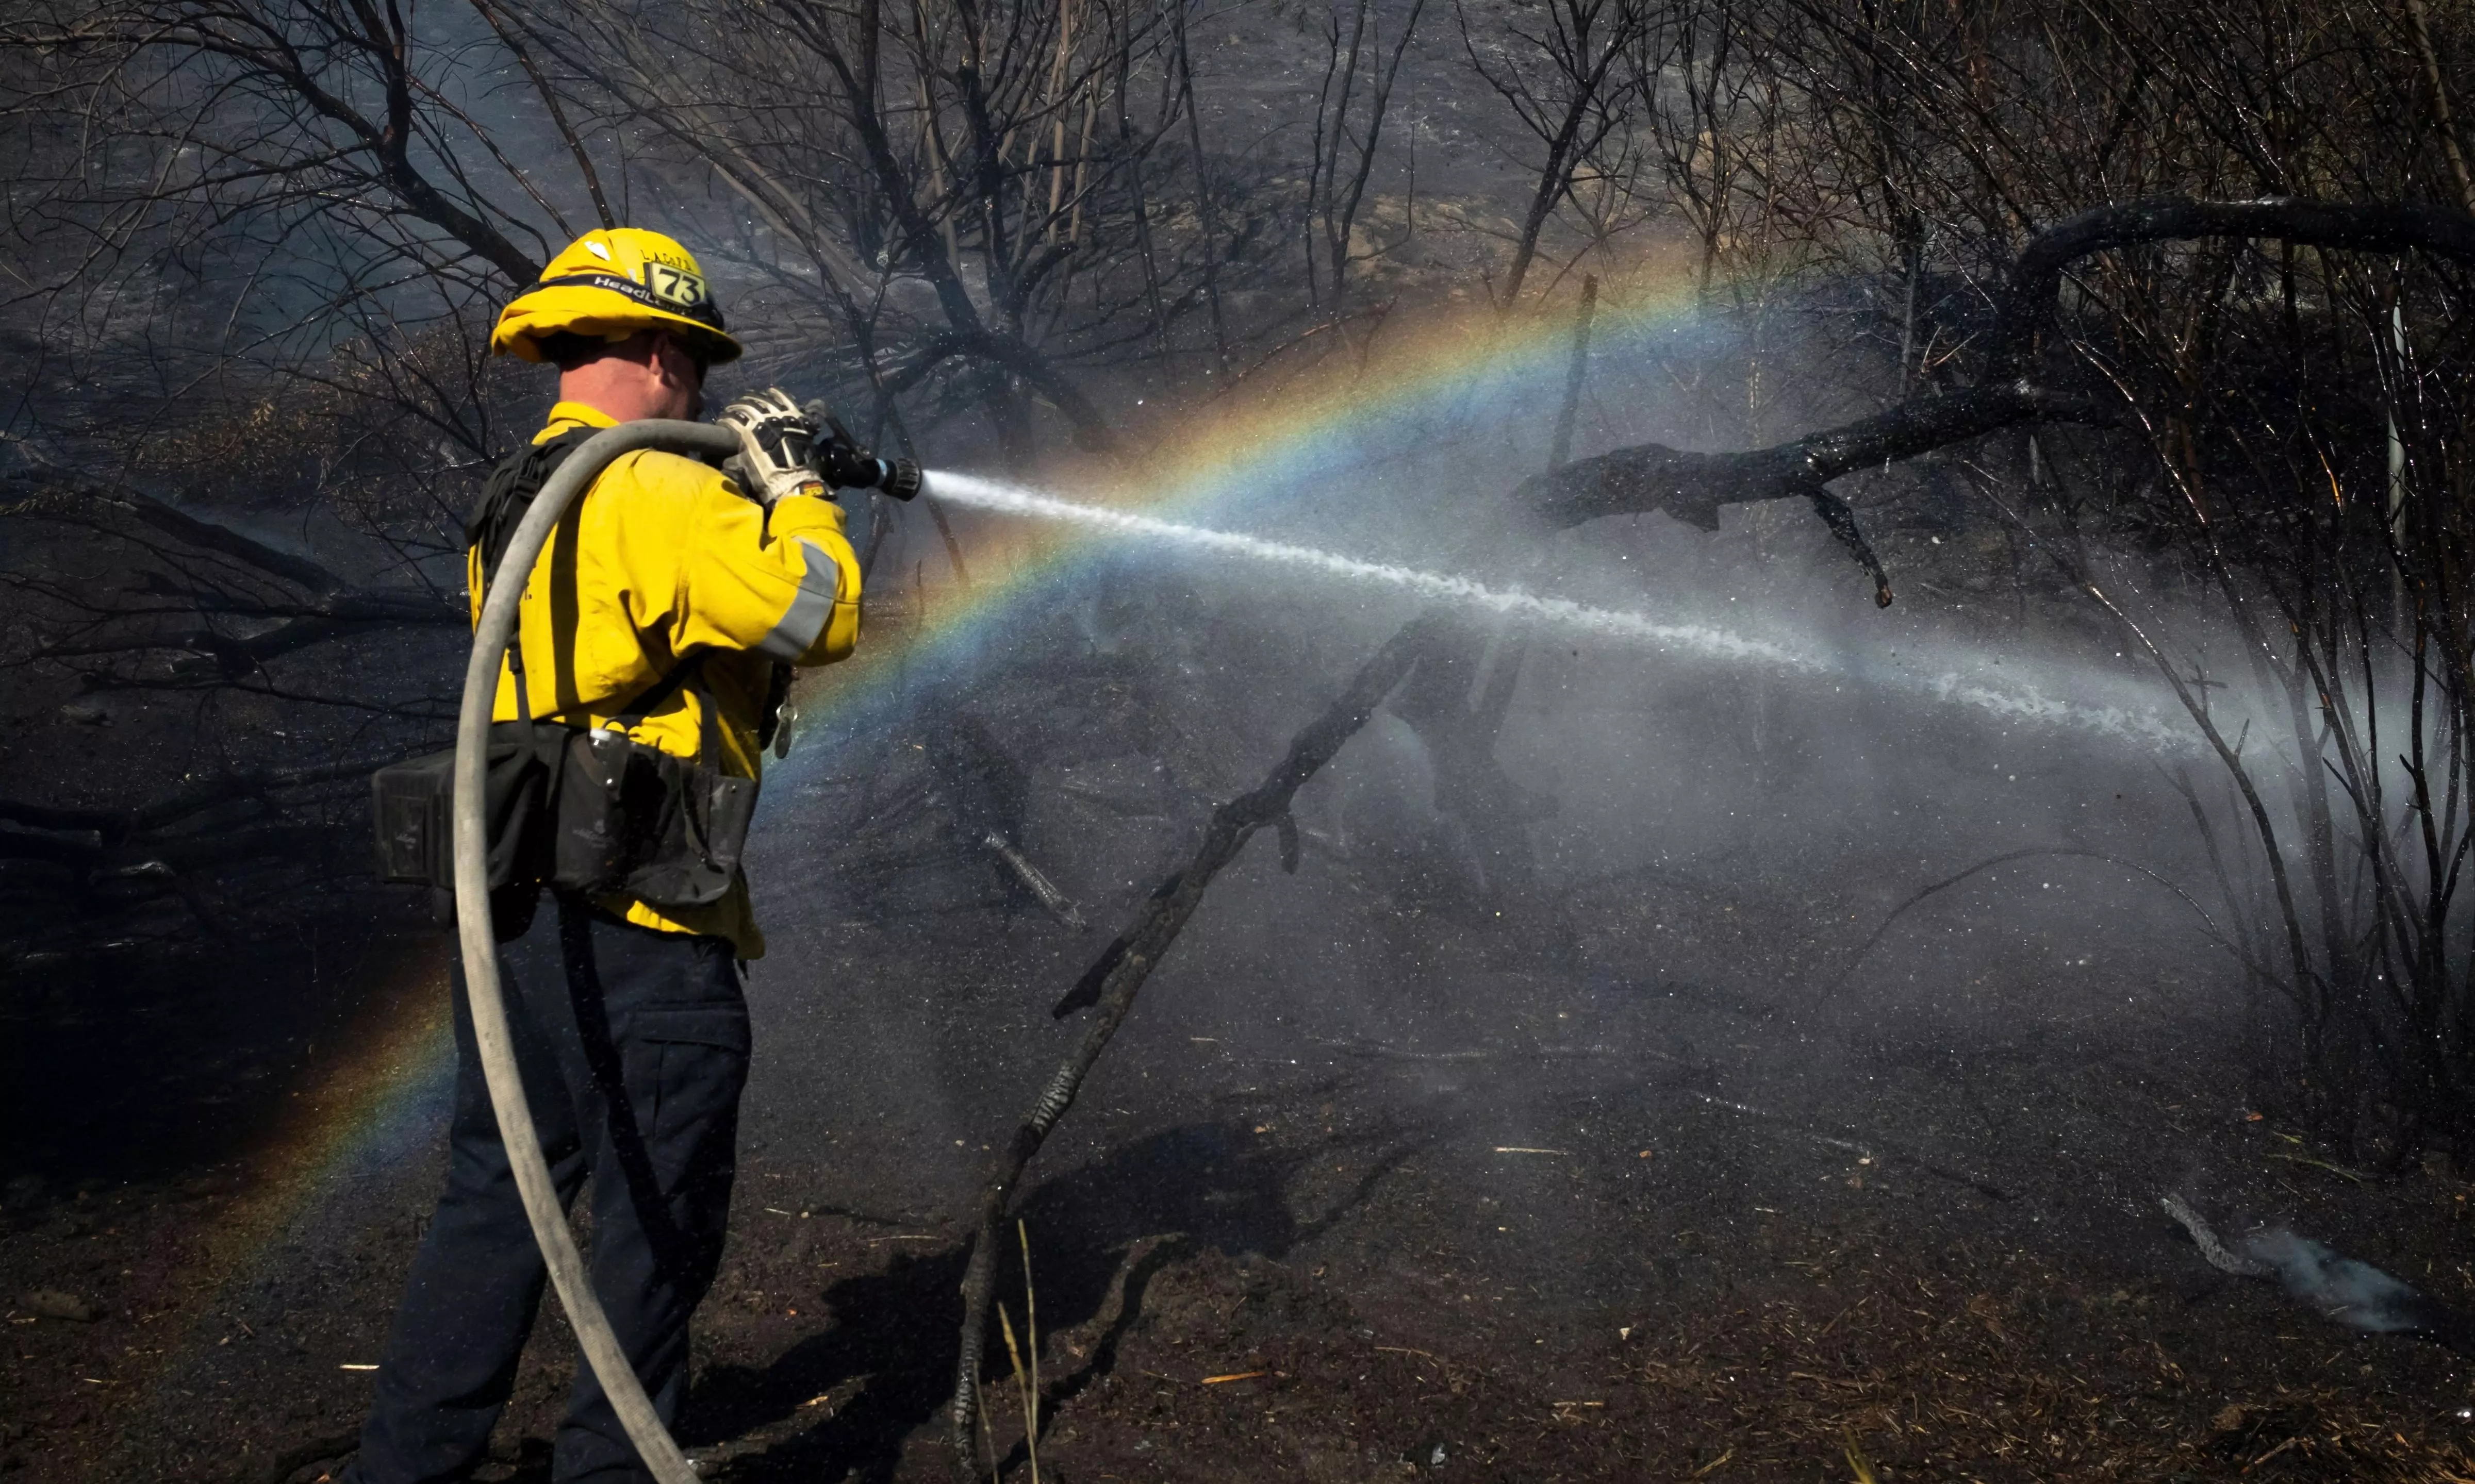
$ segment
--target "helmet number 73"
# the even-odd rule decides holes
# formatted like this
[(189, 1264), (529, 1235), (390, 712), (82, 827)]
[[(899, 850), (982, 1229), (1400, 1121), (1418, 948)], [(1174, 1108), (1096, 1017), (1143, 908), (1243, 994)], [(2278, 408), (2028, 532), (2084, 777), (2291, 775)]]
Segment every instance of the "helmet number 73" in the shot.
[(701, 304), (706, 297), (703, 282), (698, 275), (658, 262), (646, 264), (649, 280), (648, 285), (657, 297), (691, 307)]

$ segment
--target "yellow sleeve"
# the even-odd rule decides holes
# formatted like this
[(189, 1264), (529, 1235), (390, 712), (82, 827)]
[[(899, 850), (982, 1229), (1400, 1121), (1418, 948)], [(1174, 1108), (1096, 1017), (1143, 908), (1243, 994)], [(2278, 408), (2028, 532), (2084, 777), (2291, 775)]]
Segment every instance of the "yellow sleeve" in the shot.
[(682, 503), (676, 546), (665, 552), (639, 552), (657, 561), (627, 566), (649, 575), (652, 565), (670, 566), (677, 584), (674, 593), (638, 592), (640, 625), (667, 627), (674, 654), (698, 647), (753, 652), (802, 667), (842, 660), (851, 652), (858, 635), (861, 577), (857, 556), (845, 535), (843, 511), (829, 499), (786, 497), (769, 513), (716, 470), (670, 455), (640, 455), (632, 473), (645, 486), (672, 485), (666, 493)]
[[(858, 636), (862, 575), (857, 553), (845, 534), (845, 519), (842, 507), (830, 499), (792, 496), (777, 501), (770, 515), (767, 534), (777, 549), (798, 553), (798, 593), (755, 649), (797, 666), (812, 667), (843, 660), (852, 652)], [(763, 518), (761, 508), (738, 495), (725, 478), (732, 499)]]

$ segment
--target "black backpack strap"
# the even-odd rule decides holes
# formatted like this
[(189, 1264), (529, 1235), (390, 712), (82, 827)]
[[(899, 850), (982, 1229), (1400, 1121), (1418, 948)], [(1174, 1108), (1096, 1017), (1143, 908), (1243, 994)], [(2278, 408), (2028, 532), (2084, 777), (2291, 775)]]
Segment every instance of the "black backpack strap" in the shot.
[(586, 441), (604, 429), (582, 425), (528, 447), (500, 463), (490, 475), (480, 500), (465, 523), (467, 548), (480, 547), (483, 589), (495, 578), (498, 565), (532, 500), (565, 459)]
[[(581, 425), (529, 447), (502, 461), (491, 474), (479, 501), (464, 525), (468, 547), (480, 549), (481, 596), (485, 595), (514, 533), (538, 493), (566, 457), (600, 429)], [(513, 678), (520, 721), (530, 722), (529, 694), (523, 661), (521, 617), (507, 647), (507, 662)]]

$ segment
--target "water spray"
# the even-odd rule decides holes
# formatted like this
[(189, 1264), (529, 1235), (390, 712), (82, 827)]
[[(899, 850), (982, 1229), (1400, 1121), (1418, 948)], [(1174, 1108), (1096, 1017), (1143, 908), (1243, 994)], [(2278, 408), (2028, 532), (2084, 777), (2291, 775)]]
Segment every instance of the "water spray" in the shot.
[(1484, 584), (1474, 579), (1346, 556), (1326, 550), (1167, 521), (1125, 511), (1082, 504), (1010, 484), (941, 471), (928, 475), (929, 487), (941, 499), (992, 512), (1083, 524), (1125, 536), (1149, 538), (1347, 579), (1394, 587), (1427, 599), (1488, 611), (1511, 620), (1537, 622), (1612, 638), (1691, 648), (1720, 658), (1797, 666), (1802, 657), (1777, 645), (1703, 625), (1662, 623), (1644, 616)]
[[(996, 514), (1081, 525), (1128, 538), (1152, 540), (1362, 583), (1388, 586), (1430, 601), (1730, 664), (1759, 666), (1800, 676), (1846, 675), (1845, 663), (1781, 643), (1707, 623), (1664, 621), (1650, 616), (1486, 584), (1473, 579), (1069, 500), (1046, 492), (965, 474), (935, 470), (926, 475), (926, 487), (942, 500)], [(2032, 687), (1964, 676), (1954, 665), (1913, 662), (1870, 671), (1860, 678), (1919, 693), (1944, 703), (1970, 707), (2005, 723), (2064, 725), (2110, 736), (2149, 750), (2173, 753), (2198, 750), (2199, 740), (2149, 709), (2128, 706), (2085, 704), (2053, 697)]]

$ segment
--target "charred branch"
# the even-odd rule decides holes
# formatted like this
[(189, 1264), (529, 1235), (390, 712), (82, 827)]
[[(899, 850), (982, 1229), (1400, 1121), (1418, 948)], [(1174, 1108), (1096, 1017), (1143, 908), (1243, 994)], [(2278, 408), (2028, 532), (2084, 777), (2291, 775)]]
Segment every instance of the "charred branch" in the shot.
[(75, 808), (0, 799), (0, 821), (35, 830), (93, 834), (105, 847), (159, 830), (221, 805), (244, 799), (261, 799), (273, 792), (366, 775), (387, 760), (363, 758), (285, 768), (229, 772), (195, 781), (160, 798), (127, 809)]
[(998, 1235), (1021, 1174), (1079, 1094), (1081, 1085), (1132, 1009), (1151, 971), (1172, 946), (1217, 873), (1232, 862), (1258, 830), (1287, 818), (1296, 791), (1333, 757), (1416, 663), (1437, 633), (1438, 620), (1425, 617), (1401, 630), (1361, 668), (1338, 699), (1293, 739), (1285, 756), (1257, 788), (1216, 809), (1192, 860), (1158, 887), (1134, 923), (1114, 940), (1058, 1009), (1061, 1014), (1089, 1004), (1099, 1010), (1080, 1044), (1059, 1068), (1006, 1145), (982, 1198), (978, 1229), (963, 1285), (965, 1311), (950, 1420), (959, 1478), (974, 1479), (974, 1423)]
[(82, 873), (81, 883), (89, 888), (110, 881), (174, 880), (201, 868), (241, 860), (294, 856), (315, 849), (331, 835), (325, 826), (312, 824), (263, 823), (233, 830), (112, 849), (74, 839), (0, 829), (0, 860), (38, 862)]
[(152, 632), (140, 635), (61, 643), (33, 650), (27, 659), (60, 661), (170, 651), (182, 656), (171, 664), (175, 679), (235, 678), (254, 672), (268, 661), (323, 643), (374, 629), (405, 625), (462, 626), (466, 617), (433, 603), (380, 599), (359, 603), (337, 603), (337, 612), (295, 617), (255, 635), (237, 635), (205, 626)]
[(1654, 444), (1614, 450), (1535, 475), (1518, 488), (1515, 499), (1560, 529), (1605, 516), (1661, 511), (1704, 530), (1717, 530), (1721, 506), (1790, 498), (1826, 499), (1827, 482), (1854, 470), (1900, 461), (2021, 423), (2058, 416), (2085, 420), (2103, 415), (2084, 401), (2061, 397), (2022, 380), (1909, 400), (1865, 419), (1758, 450), (1731, 452), (1690, 452)]
[(2106, 852), (2079, 847), (2030, 847), (1998, 854), (1922, 888), (1895, 906), (1823, 989), (1830, 995), (1843, 986), (1901, 916), (1928, 899), (1978, 874), (2023, 859), (2074, 858), (2097, 861), (2135, 873), (2176, 896), (2198, 916), (2209, 938), (2245, 963), (2256, 974), (2266, 973), (2187, 890), (2145, 865)]
[[(287, 8), (166, 0), (30, 18), (0, 35), (11, 48), (78, 56), (96, 66), (90, 85), (98, 97), (108, 96), (122, 73), (151, 52), (192, 61), (233, 91), (255, 94), (284, 113), (291, 131), (324, 145), (318, 162), (344, 186), (332, 194), (335, 212), (390, 207), (443, 233), (453, 249), (486, 263), (512, 285), (537, 278), (539, 264), (493, 222), (517, 220), (477, 193), (450, 159), (445, 184), (414, 158), (417, 146), (427, 157), (437, 140), (434, 106), (414, 71), (415, 46), (406, 13), (368, 6)], [(310, 172), (297, 166), (268, 170), (257, 155), (257, 137), (228, 141), (208, 134), (199, 141), (232, 169), (228, 180), (201, 177), (204, 188), (268, 175), (282, 186)], [(176, 200), (193, 188), (176, 183), (162, 188), (161, 200)], [(361, 101), (370, 83), (378, 85), (369, 105)]]
[(1715, 530), (1724, 505), (1803, 497), (1876, 582), (1877, 603), (1890, 602), (1888, 580), (1846, 504), (1826, 488), (1830, 481), (1855, 470), (1908, 459), (2017, 425), (2056, 420), (2111, 425), (2118, 410), (2042, 387), (2026, 373), (2040, 334), (2053, 320), (2064, 276), (2071, 264), (2092, 255), (2130, 246), (2208, 238), (2272, 238), (2295, 244), (2386, 253), (2419, 251), (2475, 262), (2475, 216), (2422, 207), (2352, 205), (2278, 199), (2242, 202), (2156, 201), (2098, 208), (2071, 217), (2032, 238), (2015, 262), (1997, 316), (1988, 379), (1966, 389), (1912, 398), (1869, 417), (1756, 450), (1696, 453), (1652, 443), (1614, 450), (1533, 476), (1515, 491), (1516, 501), (1560, 529), (1605, 516), (1660, 511), (1705, 530)]
[(982, 844), (996, 856), (1041, 905), (1064, 925), (1077, 933), (1088, 931), (1089, 924), (1074, 902), (1017, 847), (1001, 833), (990, 830), (982, 838)]
[(1873, 1137), (1850, 1138), (1825, 1133), (1770, 1110), (1692, 1089), (1688, 1094), (1705, 1105), (1779, 1125), (1822, 1146), (1864, 1157), (1906, 1165), (1936, 1178), (1970, 1188), (1990, 1200), (2006, 1204), (2017, 1199), (2016, 1193), (1973, 1173), (1952, 1167)]
[(201, 549), (212, 550), (314, 593), (335, 593), (348, 586), (346, 580), (314, 559), (273, 547), (226, 524), (201, 517), (141, 491), (118, 491), (115, 499), (145, 524)]
[[(513, 29), (522, 22), (502, 13), (486, 0), (473, 0), (474, 9), (480, 13), (527, 74), (576, 165), (604, 229), (616, 229), (620, 224), (610, 206), (591, 156), (569, 118), (557, 91)], [(557, 222), (563, 233), (574, 234), (562, 217)]]
[[(77, 619), (73, 631), (29, 647), (7, 664), (86, 661), (172, 652), (171, 676), (178, 680), (238, 678), (282, 656), (334, 640), (397, 626), (462, 626), (470, 619), (455, 603), (425, 589), (362, 589), (309, 555), (293, 552), (145, 493), (124, 489), (111, 492), (65, 492), (66, 501), (41, 496), (11, 507), (10, 513), (81, 527), (135, 546), (152, 560), (115, 591), (61, 576), (9, 574), (3, 581)], [(137, 529), (93, 515), (95, 511), (120, 511), (136, 523)], [(199, 552), (225, 559), (224, 565), (199, 559)]]
[(1072, 428), (1077, 446), (1090, 452), (1112, 452), (1116, 447), (1115, 436), (1107, 419), (1082, 391), (1047, 358), (1018, 338), (974, 327), (934, 334), (899, 366), (881, 375), (880, 384), (889, 395), (910, 390), (948, 359), (970, 358), (1021, 377), (1065, 418)]
[(1005, 749), (986, 724), (974, 717), (962, 716), (935, 735), (925, 749), (940, 785), (936, 791), (952, 810), (962, 837), (975, 848), (987, 851), (997, 866), (1061, 923), (1079, 934), (1089, 926), (1076, 904), (1019, 847), (1031, 791), (1028, 773)]
[(2475, 215), (2410, 205), (2360, 205), (2278, 198), (2253, 201), (2211, 202), (2169, 198), (2096, 208), (2070, 217), (2031, 238), (2016, 262), (1999, 314), (1991, 362), (1997, 376), (2016, 374), (2033, 354), (2038, 335), (2052, 323), (2065, 272), (2073, 262), (2098, 253), (2144, 244), (2211, 238), (2272, 239), (2293, 245), (2389, 254), (2424, 252), (2461, 261), (2475, 261)]
[(1613, 69), (1638, 45), (1653, 12), (1638, 0), (1556, 0), (1538, 9), (1535, 32), (1507, 23), (1505, 31), (1513, 41), (1500, 65), (1490, 65), (1483, 55), (1465, 12), (1460, 16), (1463, 49), (1471, 69), (1502, 98), (1545, 150), (1496, 304), (1507, 310), (1518, 303), (1552, 211), (1572, 193), (1576, 181), (1624, 118), (1611, 100)]

